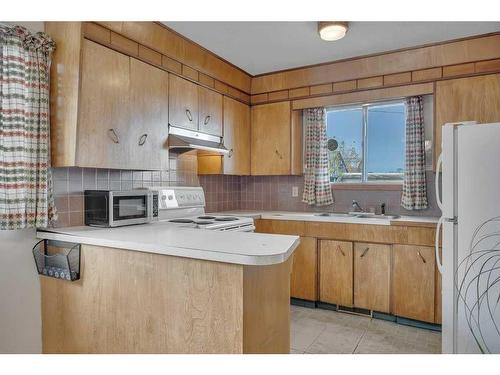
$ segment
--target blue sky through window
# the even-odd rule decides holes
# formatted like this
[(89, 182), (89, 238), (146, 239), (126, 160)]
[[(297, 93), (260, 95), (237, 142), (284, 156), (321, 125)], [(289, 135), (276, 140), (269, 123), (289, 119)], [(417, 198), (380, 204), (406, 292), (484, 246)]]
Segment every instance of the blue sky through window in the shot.
[(402, 102), (395, 105), (371, 107), (368, 108), (367, 146), (367, 173), (395, 173), (404, 171), (405, 157), (405, 106)]
[[(335, 155), (341, 154), (342, 158), (331, 156), (330, 159), (332, 181), (354, 182), (361, 179), (362, 166), (365, 162), (367, 175), (365, 180), (401, 180), (405, 162), (405, 104), (401, 102), (392, 103), (383, 103), (376, 105), (332, 109), (327, 112), (327, 138), (335, 138), (340, 145)], [(366, 114), (367, 118), (366, 139), (363, 141), (363, 118)], [(367, 149), (363, 149), (365, 141)], [(391, 176), (387, 174), (397, 174)]]

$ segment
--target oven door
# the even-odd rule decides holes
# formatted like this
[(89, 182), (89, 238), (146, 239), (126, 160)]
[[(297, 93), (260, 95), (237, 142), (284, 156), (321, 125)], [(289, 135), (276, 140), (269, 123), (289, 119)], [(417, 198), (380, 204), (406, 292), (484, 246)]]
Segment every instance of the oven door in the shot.
[(111, 227), (127, 225), (146, 223), (151, 221), (152, 217), (152, 193), (145, 191), (143, 192), (125, 191), (123, 192), (114, 192), (110, 193), (110, 207), (109, 212), (111, 213), (110, 224)]

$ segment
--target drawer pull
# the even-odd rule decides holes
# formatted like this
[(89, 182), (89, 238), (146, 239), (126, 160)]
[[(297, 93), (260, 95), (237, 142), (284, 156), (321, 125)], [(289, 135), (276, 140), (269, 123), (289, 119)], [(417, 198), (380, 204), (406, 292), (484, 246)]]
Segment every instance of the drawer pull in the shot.
[(188, 109), (185, 110), (186, 114), (186, 115), (189, 121), (192, 122), (193, 120), (193, 118), (190, 110)]
[(371, 248), (367, 247), (360, 256), (360, 258), (364, 257), (370, 249)]
[(148, 136), (148, 134), (143, 134), (139, 139), (139, 146), (143, 146), (145, 143)]
[(231, 148), (228, 154), (228, 158), (231, 158), (233, 155), (233, 149)]
[(281, 159), (283, 159), (283, 157), (281, 153), (276, 149), (275, 152), (277, 156)]
[(115, 144), (119, 144), (119, 139), (118, 135), (114, 129), (112, 128), (108, 130), (108, 135)]
[(204, 121), (204, 125), (206, 125), (210, 122), (211, 118), (211, 116), (209, 115), (207, 116), (206, 116)]
[(420, 251), (417, 251), (417, 253), (421, 259), (424, 264), (426, 263), (426, 260), (423, 256)]
[(345, 256), (345, 254), (341, 247), (340, 246), (339, 244), (337, 247), (337, 249), (341, 252), (342, 256)]

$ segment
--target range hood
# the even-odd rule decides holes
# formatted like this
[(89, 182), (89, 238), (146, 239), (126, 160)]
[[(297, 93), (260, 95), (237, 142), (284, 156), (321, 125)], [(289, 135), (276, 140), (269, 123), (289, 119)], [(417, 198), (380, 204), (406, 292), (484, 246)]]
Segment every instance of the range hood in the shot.
[(207, 134), (176, 127), (169, 125), (168, 146), (169, 150), (180, 153), (195, 150), (200, 150), (212, 152), (218, 154), (227, 154), (230, 152), (224, 146), (222, 137)]

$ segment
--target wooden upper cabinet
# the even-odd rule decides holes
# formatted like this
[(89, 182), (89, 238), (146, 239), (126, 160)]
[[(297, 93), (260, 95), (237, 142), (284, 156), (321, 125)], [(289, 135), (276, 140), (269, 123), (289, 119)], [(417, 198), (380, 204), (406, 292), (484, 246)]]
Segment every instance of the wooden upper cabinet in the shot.
[(320, 301), (348, 307), (353, 307), (353, 243), (349, 242), (328, 240), (320, 240), (320, 296)]
[(128, 168), (130, 161), (130, 154), (128, 149), (129, 103), (129, 93), (130, 77), (129, 72), (130, 58), (122, 54), (85, 39), (83, 44), (79, 116), (79, 123), (77, 137), (74, 143), (78, 142), (76, 158), (76, 165), (83, 167), (118, 168)]
[(393, 278), (392, 286), (393, 294), (393, 314), (404, 317), (429, 322), (434, 322), (435, 318), (434, 310), (435, 302), (435, 261), (434, 248), (430, 247), (399, 245), (394, 245), (393, 249), (394, 253)]
[(445, 123), (465, 121), (476, 121), (480, 123), (500, 122), (500, 79), (500, 74), (492, 74), (481, 76), (440, 81), (436, 83), (435, 100), (435, 156), (439, 155), (441, 151), (441, 147), (442, 135), (441, 128)]
[(216, 92), (201, 86), (198, 86), (199, 94), (199, 109), (198, 111), (199, 115), (198, 130), (201, 132), (222, 137), (223, 121), (223, 96)]
[(301, 237), (299, 246), (295, 251), (293, 255), (293, 260), (291, 278), (291, 288), (290, 293), (291, 297), (312, 301), (316, 301), (318, 296), (318, 280), (317, 257), (316, 238), (308, 237)]
[(226, 147), (231, 152), (227, 155), (223, 156), (223, 164), (224, 174), (231, 175), (250, 175), (250, 141), (251, 137), (250, 120), (250, 107), (242, 103), (228, 97), (224, 97), (224, 143)]
[(196, 131), (198, 130), (198, 120), (199, 116), (198, 112), (199, 104), (199, 96), (198, 85), (189, 81), (174, 75), (170, 73), (169, 78), (169, 123), (170, 125)]
[(128, 168), (135, 169), (151, 169), (156, 170), (168, 168), (168, 149), (166, 142), (168, 135), (168, 73), (153, 66), (132, 58), (130, 66), (130, 88), (129, 92), (130, 98), (130, 124), (128, 134), (130, 158)]
[(388, 313), (390, 312), (390, 284), (391, 262), (391, 245), (367, 243), (355, 243), (354, 248), (354, 306), (365, 309)]
[(291, 174), (291, 122), (290, 101), (253, 106), (251, 110), (251, 171), (252, 175), (287, 175)]

